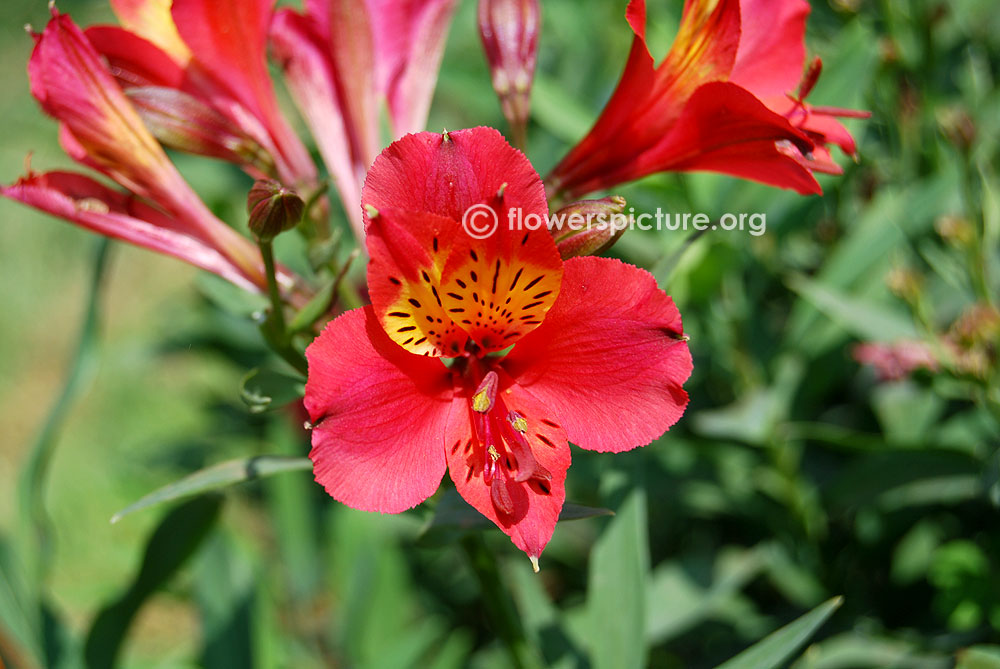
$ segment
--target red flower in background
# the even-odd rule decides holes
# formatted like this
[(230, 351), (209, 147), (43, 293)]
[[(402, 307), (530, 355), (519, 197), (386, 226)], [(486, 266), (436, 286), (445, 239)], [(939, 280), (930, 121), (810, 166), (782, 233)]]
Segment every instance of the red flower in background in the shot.
[[(564, 483), (570, 460), (568, 440), (588, 450), (619, 452), (652, 442), (680, 418), (688, 401), (682, 385), (691, 372), (691, 362), (678, 311), (649, 273), (616, 260), (588, 257), (562, 261), (547, 230), (511, 230), (506, 224), (510, 209), (545, 217), (548, 211), (542, 182), (525, 158), (492, 129), (478, 128), (441, 135), (426, 133), (404, 137), (384, 151), (369, 171), (362, 200), (368, 209), (369, 286), (373, 305), (345, 313), (332, 322), (307, 350), (310, 369), (304, 402), (314, 425), (311, 454), (317, 479), (335, 499), (358, 509), (393, 513), (409, 509), (435, 492), (447, 467), (460, 495), (496, 524), (536, 563), (552, 532), (565, 498)], [(471, 238), (460, 221), (474, 204), (493, 212), (502, 224), (486, 239)]]
[(841, 173), (825, 147), (834, 143), (851, 156), (855, 154), (855, 142), (834, 116), (868, 116), (864, 112), (812, 107), (804, 102), (819, 74), (818, 60), (802, 76), (805, 59), (804, 36), (809, 7), (805, 0), (687, 0), (678, 34), (665, 60), (656, 67), (645, 39), (646, 15), (645, 0), (631, 0), (626, 16), (636, 36), (620, 83), (589, 135), (573, 148), (545, 180), (550, 192), (570, 200), (657, 172), (703, 170), (720, 172), (798, 191), (803, 194), (822, 192), (811, 172)]
[(98, 26), (87, 29), (87, 38), (108, 62), (112, 73), (159, 139), (173, 148), (225, 159), (243, 166), (253, 177), (271, 176), (298, 188), (315, 188), (317, 175), (310, 155), (280, 111), (268, 71), (266, 51), (275, 0), (111, 0), (111, 6), (123, 27)]
[(30, 90), (45, 112), (60, 122), (60, 140), (71, 158), (105, 175), (129, 191), (125, 193), (111, 189), (85, 175), (62, 171), (40, 174), (30, 173), (11, 186), (0, 187), (1, 194), (100, 233), (177, 257), (253, 291), (263, 289), (267, 284), (260, 254), (254, 244), (214, 216), (176, 170), (156, 139), (152, 136), (91, 43), (69, 17), (53, 10), (53, 18), (38, 39), (29, 63)]
[(456, 0), (306, 0), (304, 15), (287, 8), (277, 11), (270, 35), (277, 59), (281, 62), (289, 89), (311, 130), (327, 168), (334, 179), (347, 214), (359, 240), (364, 237), (360, 195), (366, 172), (380, 150), (380, 104), (386, 101), (394, 137), (424, 129), (446, 36)]

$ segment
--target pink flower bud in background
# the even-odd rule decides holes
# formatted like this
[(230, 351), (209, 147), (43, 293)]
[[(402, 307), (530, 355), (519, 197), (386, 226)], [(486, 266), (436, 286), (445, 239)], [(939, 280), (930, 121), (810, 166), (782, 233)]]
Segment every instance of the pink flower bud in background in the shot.
[(537, 48), (540, 25), (540, 13), (538, 0), (479, 0), (479, 21), (480, 33), (491, 71), (493, 86), (500, 100), (503, 112), (510, 125), (515, 143), (523, 148), (528, 119), (530, 114), (530, 94), (537, 57)]

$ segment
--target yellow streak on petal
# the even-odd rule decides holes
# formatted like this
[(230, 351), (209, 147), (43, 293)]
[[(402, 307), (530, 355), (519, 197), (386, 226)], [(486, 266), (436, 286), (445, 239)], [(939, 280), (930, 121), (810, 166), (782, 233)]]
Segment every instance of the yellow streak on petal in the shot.
[(122, 26), (128, 30), (146, 39), (165, 51), (181, 66), (186, 66), (192, 57), (190, 50), (180, 37), (170, 11), (172, 0), (113, 0), (112, 7)]

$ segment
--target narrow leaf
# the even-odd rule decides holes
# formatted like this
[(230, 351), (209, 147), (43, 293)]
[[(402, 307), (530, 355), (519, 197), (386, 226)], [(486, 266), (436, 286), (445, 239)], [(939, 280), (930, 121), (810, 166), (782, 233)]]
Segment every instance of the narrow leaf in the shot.
[(122, 595), (102, 608), (94, 620), (87, 637), (84, 655), (88, 669), (101, 669), (113, 667), (118, 653), (134, 618), (147, 599), (165, 584), (196, 550), (216, 521), (221, 507), (221, 497), (206, 497), (190, 501), (170, 511), (153, 532), (148, 540), (140, 569), (134, 580)]
[(843, 599), (839, 596), (831, 599), (794, 621), (774, 632), (756, 644), (721, 665), (716, 669), (778, 669), (805, 643), (842, 603)]
[(257, 478), (261, 478), (288, 471), (304, 471), (312, 468), (312, 462), (307, 458), (265, 455), (232, 460), (217, 464), (198, 471), (165, 486), (147, 495), (114, 515), (110, 522), (115, 523), (131, 513), (160, 503), (207, 492)]

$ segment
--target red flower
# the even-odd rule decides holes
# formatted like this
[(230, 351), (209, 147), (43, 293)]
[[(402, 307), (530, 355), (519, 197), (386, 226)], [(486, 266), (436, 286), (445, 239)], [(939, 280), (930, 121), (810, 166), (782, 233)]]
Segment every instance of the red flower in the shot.
[(645, 0), (631, 0), (626, 17), (636, 35), (626, 67), (616, 91), (587, 137), (574, 147), (546, 179), (550, 191), (571, 199), (657, 172), (703, 170), (720, 172), (798, 191), (803, 194), (822, 192), (811, 172), (842, 172), (831, 160), (826, 145), (834, 143), (851, 156), (856, 152), (852, 137), (833, 116), (868, 116), (865, 112), (812, 107), (804, 102), (820, 72), (818, 59), (802, 74), (805, 58), (804, 35), (809, 6), (805, 0), (687, 0), (676, 40), (664, 61), (656, 67), (645, 41), (646, 11)]
[(272, 43), (290, 91), (312, 131), (319, 150), (336, 184), (347, 214), (359, 239), (364, 237), (360, 195), (365, 173), (380, 150), (379, 131), (380, 104), (386, 100), (394, 137), (424, 129), (448, 27), (457, 0), (306, 0), (304, 15), (287, 8), (277, 11), (271, 31)]
[(100, 26), (87, 29), (87, 37), (110, 65), (112, 72), (142, 116), (160, 140), (174, 148), (225, 159), (243, 166), (253, 177), (272, 176), (299, 188), (315, 188), (317, 172), (308, 152), (280, 111), (267, 68), (266, 49), (275, 0), (111, 0), (111, 5), (123, 27)]
[[(28, 66), (32, 93), (46, 112), (60, 122), (60, 138), (67, 153), (77, 161), (104, 174), (128, 190), (127, 194), (109, 188), (84, 175), (68, 172), (30, 173), (13, 185), (0, 187), (0, 194), (100, 233), (168, 254), (215, 273), (247, 289), (258, 290), (267, 286), (260, 254), (254, 244), (215, 217), (183, 179), (136, 112), (89, 41), (69, 17), (53, 11), (53, 18), (38, 39)], [(290, 277), (281, 277), (287, 286)]]
[[(510, 147), (494, 129), (478, 128), (444, 134), (423, 133), (404, 137), (384, 151), (369, 171), (362, 200), (368, 209), (369, 288), (373, 306), (347, 312), (331, 322), (306, 352), (310, 367), (304, 402), (314, 426), (311, 452), (316, 478), (335, 499), (358, 509), (394, 513), (409, 509), (435, 492), (447, 467), (459, 493), (536, 561), (551, 536), (565, 497), (564, 482), (570, 459), (568, 440), (593, 451), (619, 452), (652, 442), (680, 418), (688, 401), (682, 385), (691, 372), (691, 360), (678, 311), (649, 273), (616, 260), (586, 257), (562, 261), (546, 228), (519, 230), (507, 226), (511, 209), (546, 220), (547, 206), (543, 185), (523, 154)], [(476, 204), (497, 216), (497, 231), (485, 239), (471, 238), (459, 221)]]

